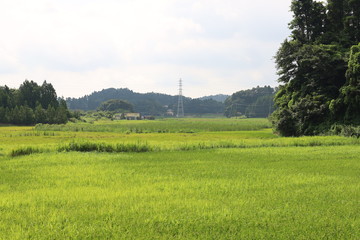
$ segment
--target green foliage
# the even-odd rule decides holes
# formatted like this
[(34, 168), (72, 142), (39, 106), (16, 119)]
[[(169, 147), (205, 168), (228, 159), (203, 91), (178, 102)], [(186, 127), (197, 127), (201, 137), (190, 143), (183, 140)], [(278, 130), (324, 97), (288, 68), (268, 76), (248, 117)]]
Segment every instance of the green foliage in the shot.
[(354, 137), (359, 138), (360, 136), (360, 126), (344, 125), (334, 124), (331, 128), (329, 132), (330, 134), (334, 135), (338, 135), (348, 137)]
[[(125, 100), (132, 104), (135, 112), (139, 112), (143, 115), (161, 116), (166, 114), (167, 110), (177, 110), (178, 96), (172, 96), (164, 94), (154, 93), (147, 93), (143, 94), (134, 92), (128, 89), (118, 89), (110, 88), (95, 92), (89, 95), (79, 98), (68, 98), (67, 101), (70, 109), (83, 110), (93, 110), (98, 109), (102, 102), (105, 102), (112, 99), (120, 99)], [(210, 99), (193, 99), (184, 97), (184, 107), (186, 114), (198, 114), (213, 113), (211, 114), (223, 113), (224, 109), (224, 103)]]
[(127, 112), (133, 112), (133, 105), (130, 103), (124, 100), (115, 99), (111, 99), (102, 103), (98, 109), (101, 111), (122, 112), (120, 113)]
[(250, 90), (244, 90), (234, 93), (233, 95), (226, 99), (225, 104), (225, 116), (227, 117), (242, 116), (259, 118), (268, 117), (272, 113), (273, 107), (273, 103), (274, 89), (269, 86), (259, 87), (259, 86)]
[[(360, 43), (352, 47), (350, 52), (350, 56), (348, 64), (348, 68), (346, 74), (347, 80), (345, 84), (340, 90), (340, 95), (338, 99), (332, 103), (331, 109), (336, 119), (342, 121), (340, 122), (349, 123), (360, 124)], [(343, 116), (340, 118), (337, 116)]]
[(58, 102), (55, 90), (52, 85), (45, 81), (40, 87), (36, 82), (27, 80), (17, 89), (10, 89), (6, 86), (0, 88), (0, 123), (5, 123), (23, 125), (32, 125), (36, 123), (48, 123), (52, 124), (57, 123), (66, 123), (71, 116), (67, 108), (65, 100), (60, 99)]
[(29, 146), (25, 147), (23, 147), (12, 150), (10, 154), (11, 157), (14, 157), (28, 155), (36, 153), (40, 153), (43, 151), (38, 148), (33, 147)]
[(88, 152), (106, 152), (110, 153), (131, 152), (147, 152), (152, 151), (152, 149), (148, 144), (139, 142), (137, 143), (118, 143), (115, 145), (103, 143), (85, 142), (72, 142), (68, 144), (58, 147), (58, 151), (63, 152), (61, 151), (71, 152), (69, 151)]
[(326, 17), (326, 10), (322, 3), (311, 0), (296, 0), (292, 1), (291, 8), (292, 13), (293, 11), (294, 17), (289, 26), (292, 32), (293, 37), (303, 43), (312, 42), (319, 38), (323, 34), (324, 30), (324, 26)]
[[(329, 0), (327, 6), (322, 2), (310, 0), (303, 1), (293, 0), (291, 8), (294, 14), (294, 18), (290, 25), (292, 32), (291, 39), (283, 42), (275, 57), (279, 76), (278, 81), (282, 84), (279, 88), (279, 93), (274, 97), (277, 108), (272, 118), (276, 129), (279, 133), (285, 136), (312, 135), (327, 132), (332, 124), (336, 122), (343, 122), (349, 124), (359, 124), (360, 120), (358, 79), (355, 71), (356, 67), (356, 46), (349, 52), (349, 45), (358, 44), (359, 40), (356, 36), (357, 27), (353, 28), (348, 25), (346, 18), (357, 19), (359, 10), (352, 9), (356, 1), (344, 0)], [(354, 26), (360, 26), (358, 22), (353, 22)], [(351, 28), (351, 31), (345, 30)]]
[(38, 123), (43, 123), (47, 122), (47, 117), (46, 110), (43, 108), (42, 108), (41, 104), (37, 103), (39, 104), (37, 105), (34, 112), (35, 116), (35, 121)]
[[(217, 113), (223, 114), (224, 112), (224, 104), (215, 100), (211, 99), (185, 99), (184, 102), (184, 108), (186, 112), (186, 114), (204, 114), (208, 113), (219, 114)], [(176, 109), (178, 105), (174, 105), (173, 104), (172, 109)]]
[(141, 100), (137, 101), (135, 106), (136, 112), (140, 112), (143, 115), (164, 115), (166, 108), (157, 101), (154, 99), (144, 99), (146, 100)]

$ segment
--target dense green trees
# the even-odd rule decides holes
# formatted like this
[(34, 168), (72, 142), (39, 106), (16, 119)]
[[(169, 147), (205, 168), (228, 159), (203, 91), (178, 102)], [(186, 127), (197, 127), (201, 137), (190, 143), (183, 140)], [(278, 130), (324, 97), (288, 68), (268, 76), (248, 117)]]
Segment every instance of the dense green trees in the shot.
[(291, 6), (293, 14), (293, 19), (289, 25), (292, 32), (289, 38), (284, 41), (275, 56), (279, 77), (280, 86), (275, 98), (277, 109), (273, 115), (275, 126), (279, 133), (286, 136), (309, 135), (317, 134), (326, 131), (333, 123), (350, 124), (359, 124), (359, 77), (356, 66), (358, 66), (357, 54), (359, 47), (355, 46), (350, 49), (352, 45), (358, 45), (360, 38), (359, 32), (360, 28), (360, 0), (330, 0), (326, 3), (310, 0), (293, 0)]
[(98, 109), (101, 111), (122, 112), (120, 113), (129, 112), (133, 112), (133, 105), (130, 103), (124, 100), (115, 99), (111, 99), (102, 103)]
[(268, 117), (270, 113), (272, 113), (273, 108), (273, 104), (274, 89), (269, 86), (259, 87), (258, 87), (247, 90), (243, 90), (235, 93), (231, 96), (225, 101), (225, 116), (230, 117), (236, 116), (257, 117)]
[(70, 115), (65, 100), (58, 100), (55, 90), (51, 84), (45, 81), (40, 87), (36, 82), (27, 80), (17, 89), (11, 89), (6, 86), (0, 87), (0, 123), (17, 124), (31, 125), (37, 123), (56, 123), (58, 124), (67, 122)]
[[(187, 115), (188, 114), (204, 114), (208, 113), (215, 114), (223, 114), (224, 112), (224, 103), (211, 99), (202, 99), (204, 100), (198, 99), (192, 99), (186, 98), (184, 101), (184, 109)], [(172, 109), (177, 109), (177, 104), (173, 104)]]
[(353, 123), (360, 124), (360, 42), (359, 44), (351, 48), (347, 71), (346, 72), (346, 83), (341, 87), (340, 92), (340, 96), (335, 100), (330, 103), (330, 109), (333, 115), (336, 120), (342, 120), (346, 123)]
[[(113, 99), (118, 99), (125, 100), (134, 105), (134, 111), (142, 113), (144, 115), (152, 115), (157, 116), (166, 114), (168, 109), (177, 110), (178, 96), (173, 96), (165, 94), (153, 93), (137, 93), (127, 89), (118, 89), (111, 88), (98, 91), (80, 98), (70, 98), (66, 99), (70, 109), (77, 110), (93, 110), (98, 109), (101, 103)], [(184, 107), (186, 114), (223, 113), (224, 111), (224, 103), (210, 99), (193, 99), (184, 97)]]

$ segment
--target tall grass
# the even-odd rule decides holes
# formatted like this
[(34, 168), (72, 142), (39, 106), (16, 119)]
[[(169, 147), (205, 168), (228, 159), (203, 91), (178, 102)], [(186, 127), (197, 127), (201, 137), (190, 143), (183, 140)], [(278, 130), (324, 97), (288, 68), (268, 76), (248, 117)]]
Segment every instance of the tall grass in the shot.
[(126, 152), (148, 152), (154, 150), (147, 143), (143, 143), (139, 142), (135, 143), (118, 143), (114, 145), (105, 143), (91, 142), (85, 141), (87, 142), (71, 142), (67, 144), (59, 146), (58, 149), (59, 152), (64, 152), (62, 151), (69, 152), (73, 151), (82, 152), (106, 152), (110, 153), (115, 152), (113, 153)]
[(25, 146), (27, 147), (22, 147), (14, 149), (11, 151), (10, 156), (13, 157), (28, 155), (36, 153), (40, 153), (45, 151), (42, 149), (30, 146)]
[[(168, 144), (167, 138), (161, 142), (151, 143), (150, 141), (142, 142), (143, 141), (132, 142), (110, 143), (85, 140), (72, 141), (68, 143), (59, 144), (53, 149), (59, 152), (105, 152), (110, 153), (133, 152), (175, 151), (186, 151), (210, 149), (244, 148), (262, 148), (297, 147), (305, 147), (328, 146), (360, 145), (360, 139), (354, 138), (349, 138), (334, 136), (320, 136), (316, 137), (281, 138), (267, 138), (263, 139), (259, 138), (252, 138), (248, 139), (244, 138), (228, 140), (220, 138), (219, 140), (205, 141), (194, 141), (194, 140), (186, 142), (179, 141)], [(33, 146), (17, 148), (11, 151), (10, 156), (14, 157), (22, 155), (28, 155), (34, 153), (48, 152), (51, 150)]]

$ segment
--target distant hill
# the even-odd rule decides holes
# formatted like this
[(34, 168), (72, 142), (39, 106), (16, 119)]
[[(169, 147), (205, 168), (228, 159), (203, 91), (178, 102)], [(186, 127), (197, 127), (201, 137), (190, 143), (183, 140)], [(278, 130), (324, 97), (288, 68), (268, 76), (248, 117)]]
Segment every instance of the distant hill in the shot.
[[(175, 112), (177, 108), (178, 96), (173, 96), (165, 94), (155, 93), (137, 93), (125, 88), (116, 89), (114, 88), (108, 88), (100, 91), (96, 91), (89, 95), (78, 98), (67, 98), (66, 101), (69, 109), (76, 110), (95, 110), (99, 107), (101, 103), (113, 99), (119, 99), (128, 101), (134, 105), (134, 111), (149, 115), (163, 115), (167, 113), (172, 113), (176, 114)], [(195, 99), (183, 97), (185, 115), (186, 114), (198, 114), (213, 113), (220, 114), (224, 113), (224, 103), (210, 98), (204, 99)]]
[(231, 96), (230, 95), (218, 94), (216, 95), (214, 95), (206, 96), (198, 98), (198, 99), (203, 100), (212, 99), (216, 101), (224, 103), (227, 98)]
[(246, 90), (242, 90), (235, 93), (230, 96), (225, 102), (225, 116), (229, 117), (240, 116), (245, 116), (254, 118), (255, 117), (259, 118), (268, 117), (274, 110), (274, 104), (273, 100), (276, 89), (272, 88), (273, 87), (267, 86), (262, 87), (256, 86), (258, 87)]
[(70, 109), (85, 110), (95, 110), (99, 107), (102, 102), (112, 99), (116, 99), (127, 100), (133, 104), (140, 103), (144, 101), (155, 100), (158, 104), (163, 105), (167, 105), (175, 103), (178, 97), (164, 94), (152, 93), (145, 93), (145, 94), (133, 92), (127, 88), (114, 89), (116, 88), (107, 88), (109, 89), (104, 89), (100, 91), (96, 91), (88, 95), (78, 98), (67, 98), (66, 100)]

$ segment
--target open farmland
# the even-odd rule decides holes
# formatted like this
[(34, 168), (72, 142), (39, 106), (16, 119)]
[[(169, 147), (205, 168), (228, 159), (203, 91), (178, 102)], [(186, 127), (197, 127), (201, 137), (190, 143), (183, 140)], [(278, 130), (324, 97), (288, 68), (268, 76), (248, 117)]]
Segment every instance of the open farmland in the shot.
[[(330, 136), (283, 138), (273, 134), (266, 119), (181, 119), (175, 120), (101, 122), (33, 127), (0, 127), (0, 239), (360, 239), (360, 139)], [(168, 131), (159, 131), (162, 125)], [(146, 151), (137, 151), (142, 145)]]

